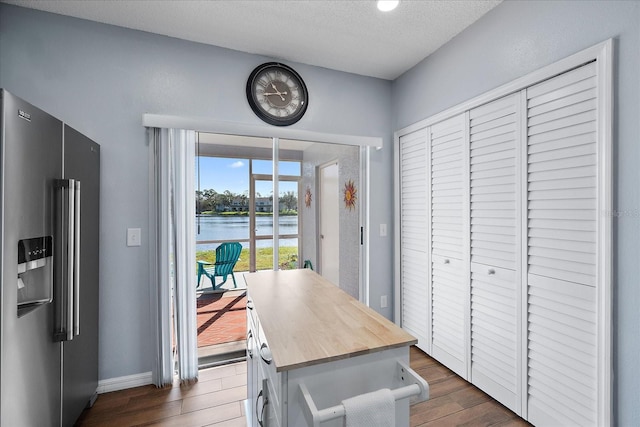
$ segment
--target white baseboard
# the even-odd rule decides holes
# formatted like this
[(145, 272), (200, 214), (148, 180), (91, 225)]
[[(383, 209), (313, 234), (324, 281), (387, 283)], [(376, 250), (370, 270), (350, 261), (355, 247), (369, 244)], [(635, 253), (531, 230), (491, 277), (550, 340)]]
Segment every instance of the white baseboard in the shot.
[(150, 371), (145, 373), (137, 374), (102, 380), (99, 381), (97, 391), (100, 394), (115, 391), (136, 387), (152, 384), (152, 374)]

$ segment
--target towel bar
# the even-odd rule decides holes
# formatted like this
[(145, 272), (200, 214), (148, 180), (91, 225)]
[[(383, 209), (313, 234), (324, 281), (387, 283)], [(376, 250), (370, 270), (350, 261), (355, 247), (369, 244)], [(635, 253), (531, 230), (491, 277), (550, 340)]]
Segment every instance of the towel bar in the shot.
[[(413, 403), (425, 401), (429, 398), (429, 386), (427, 382), (414, 371), (402, 362), (397, 361), (396, 370), (397, 379), (404, 385), (391, 391), (396, 401), (413, 396), (417, 396)], [(345, 416), (345, 410), (342, 404), (319, 410), (316, 406), (305, 384), (301, 383), (299, 386), (300, 392), (299, 397), (304, 416), (309, 426), (315, 427), (319, 427), (320, 423), (335, 419), (340, 418)]]

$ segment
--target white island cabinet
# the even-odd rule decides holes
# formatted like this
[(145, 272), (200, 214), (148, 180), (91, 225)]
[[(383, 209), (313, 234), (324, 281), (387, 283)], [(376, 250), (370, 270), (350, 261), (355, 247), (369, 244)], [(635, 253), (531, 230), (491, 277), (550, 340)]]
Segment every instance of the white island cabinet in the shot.
[(248, 379), (247, 422), (249, 426), (276, 427), (320, 426), (324, 427), (344, 425), (344, 407), (340, 404), (345, 399), (386, 388), (392, 390), (395, 397), (396, 426), (409, 426), (409, 401), (427, 400), (429, 385), (409, 368), (409, 346), (416, 343), (416, 339), (379, 314), (353, 298), (311, 270), (304, 269), (284, 271), (264, 271), (244, 275), (248, 290), (247, 317), (247, 357)]

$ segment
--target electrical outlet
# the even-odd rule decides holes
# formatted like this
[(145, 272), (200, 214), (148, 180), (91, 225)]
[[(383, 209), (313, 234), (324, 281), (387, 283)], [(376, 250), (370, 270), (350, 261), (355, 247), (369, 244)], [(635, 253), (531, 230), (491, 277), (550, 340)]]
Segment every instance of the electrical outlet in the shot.
[(128, 228), (127, 231), (127, 246), (131, 247), (134, 246), (141, 246), (141, 229), (139, 228)]
[(387, 308), (388, 304), (388, 302), (387, 295), (382, 295), (380, 301), (380, 307), (383, 308)]

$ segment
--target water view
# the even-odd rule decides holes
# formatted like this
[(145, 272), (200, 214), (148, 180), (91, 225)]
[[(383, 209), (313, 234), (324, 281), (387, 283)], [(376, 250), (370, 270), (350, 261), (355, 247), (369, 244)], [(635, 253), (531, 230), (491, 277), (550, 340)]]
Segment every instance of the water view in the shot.
[[(196, 218), (196, 241), (213, 240), (248, 240), (250, 236), (249, 233), (249, 216), (203, 216)], [(279, 229), (280, 235), (293, 234), (298, 234), (298, 216), (279, 216)], [(258, 216), (256, 219), (256, 236), (271, 236), (273, 233), (273, 216)], [(218, 246), (218, 243), (211, 244), (197, 244), (197, 251), (209, 250), (213, 250)], [(297, 247), (297, 239), (280, 239), (280, 246), (290, 246)], [(272, 247), (272, 240), (256, 240), (256, 248)], [(249, 248), (249, 241), (244, 242), (240, 241), (244, 248)]]

